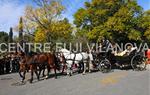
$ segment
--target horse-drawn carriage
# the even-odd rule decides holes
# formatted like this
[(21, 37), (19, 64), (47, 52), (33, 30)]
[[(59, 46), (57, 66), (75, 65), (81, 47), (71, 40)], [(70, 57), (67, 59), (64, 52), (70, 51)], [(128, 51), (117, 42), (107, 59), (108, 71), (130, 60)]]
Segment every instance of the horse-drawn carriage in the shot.
[[(21, 71), (21, 69), (19, 71), (19, 73), (22, 78), (22, 82), (25, 78), (26, 67), (24, 66), (28, 65), (30, 66), (31, 74), (31, 78), (30, 82), (34, 81), (33, 80), (33, 72), (34, 70), (36, 74), (38, 79), (39, 79), (40, 73), (43, 68), (43, 75), (44, 77), (44, 74), (45, 68), (44, 69), (43, 66), (46, 67), (47, 69), (47, 78), (51, 69), (54, 69), (55, 77), (56, 79), (57, 77), (56, 70), (61, 71), (62, 69), (62, 74), (66, 69), (66, 73), (70, 75), (72, 75), (74, 71), (74, 68), (78, 70), (76, 71), (82, 72), (84, 75), (86, 71), (88, 67), (88, 65), (91, 63), (89, 62), (93, 63), (94, 67), (104, 73), (107, 72), (111, 71), (112, 67), (115, 66), (119, 67), (120, 68), (128, 67), (132, 67), (133, 70), (144, 70), (146, 66), (145, 61), (145, 57), (143, 53), (142, 52), (138, 52), (136, 48), (133, 47), (129, 49), (131, 50), (126, 50), (120, 53), (113, 53), (112, 50), (109, 50), (102, 52), (97, 53), (95, 52), (94, 51), (93, 56), (92, 55), (92, 52), (88, 52), (90, 51), (75, 53), (73, 52), (63, 48), (59, 50), (59, 54), (53, 53), (45, 53), (37, 54), (30, 56), (25, 55), (21, 56), (22, 61), (20, 61), (20, 67), (21, 68), (21, 66), (25, 68)], [(37, 72), (37, 66), (39, 69), (39, 75)], [(107, 46), (108, 45), (103, 45), (103, 48)], [(22, 71), (23, 71), (23, 77), (21, 74)], [(60, 56), (55, 56), (58, 55)], [(104, 49), (106, 50), (106, 48)], [(91, 62), (92, 61), (94, 62)]]
[[(82, 71), (84, 74), (88, 67), (89, 72), (91, 70), (90, 65), (92, 62), (92, 69), (96, 70), (95, 69), (100, 71), (104, 73), (108, 72), (112, 70), (112, 68), (116, 67), (120, 69), (131, 68), (134, 70), (141, 70), (139, 71), (145, 70), (146, 66), (145, 62), (146, 60), (144, 53), (140, 51), (138, 51), (136, 47), (130, 47), (130, 48), (118, 53), (119, 52), (115, 53), (111, 50), (107, 50), (107, 53), (106, 51), (100, 52), (81, 53), (76, 54), (65, 49), (62, 49), (61, 51), (64, 55), (65, 62), (67, 63), (66, 68), (67, 66), (68, 70), (73, 70), (73, 68), (77, 62), (78, 67), (76, 67), (80, 70), (82, 67)], [(93, 58), (89, 58), (91, 57), (91, 54)], [(72, 71), (68, 72), (71, 73), (72, 73)], [(89, 62), (92, 61), (91, 63)], [(83, 66), (80, 66), (81, 65)], [(64, 71), (64, 68), (63, 69)]]

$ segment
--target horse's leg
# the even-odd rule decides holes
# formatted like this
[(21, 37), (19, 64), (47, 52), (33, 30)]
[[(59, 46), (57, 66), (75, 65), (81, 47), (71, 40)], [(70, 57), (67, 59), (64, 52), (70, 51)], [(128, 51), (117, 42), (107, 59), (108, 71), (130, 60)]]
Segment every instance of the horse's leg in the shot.
[(81, 74), (85, 75), (86, 69), (86, 63), (85, 62), (81, 63), (83, 64), (83, 73)]
[(20, 73), (23, 71), (19, 70), (19, 75), (21, 78), (21, 82), (25, 81), (23, 79), (23, 75)]
[(73, 76), (72, 75), (72, 66), (73, 65), (69, 64), (67, 66), (67, 75)]
[(75, 64), (72, 64), (69, 68), (70, 73), (69, 74), (71, 77), (73, 73), (73, 69)]
[[(42, 72), (42, 77), (46, 76), (45, 75), (45, 65), (43, 65), (39, 67), (39, 77), (41, 73)], [(43, 70), (43, 72), (41, 71)]]
[(50, 67), (51, 66), (47, 65), (47, 72), (46, 79), (49, 77)]
[(34, 71), (37, 77), (38, 81), (40, 80), (39, 75), (36, 69), (35, 71)]
[(79, 62), (78, 74), (79, 73), (81, 73), (82, 63)]
[(64, 74), (65, 65), (63, 65), (62, 72), (60, 73)]
[(32, 83), (33, 79), (33, 74), (34, 76), (33, 70), (31, 70), (31, 76), (30, 83)]
[(37, 77), (38, 81), (40, 80), (39, 75), (37, 71), (37, 66), (35, 66), (34, 69), (34, 71)]
[(39, 70), (39, 74), (38, 72), (39, 77), (40, 77), (42, 69), (40, 67)]
[[(20, 77), (22, 78), (21, 82), (24, 82), (25, 78), (26, 70), (25, 68), (21, 69), (20, 68), (19, 73)], [(23, 72), (23, 75), (20, 73)]]
[(90, 59), (88, 63), (87, 61), (88, 69), (89, 74), (91, 71), (92, 61)]
[(45, 74), (45, 64), (43, 67), (43, 74), (42, 74), (44, 78)]
[(39, 77), (40, 77), (42, 69), (42, 66), (39, 65), (38, 68), (39, 66), (39, 74), (38, 72)]
[(26, 70), (28, 73), (30, 69), (30, 65), (26, 65)]
[(25, 79), (26, 69), (23, 73), (23, 76), (22, 81), (23, 83)]
[(67, 75), (69, 75), (69, 68), (70, 68), (68, 64), (67, 66)]
[(56, 66), (54, 67), (55, 79), (57, 79), (57, 74), (56, 69), (57, 67)]
[(30, 68), (31, 72), (31, 76), (30, 83), (32, 83), (33, 79), (33, 74), (34, 76), (33, 70), (34, 72), (33, 67), (33, 65), (31, 65)]
[(21, 71), (20, 69), (19, 72), (18, 72), (20, 77), (23, 78), (23, 74), (22, 76)]

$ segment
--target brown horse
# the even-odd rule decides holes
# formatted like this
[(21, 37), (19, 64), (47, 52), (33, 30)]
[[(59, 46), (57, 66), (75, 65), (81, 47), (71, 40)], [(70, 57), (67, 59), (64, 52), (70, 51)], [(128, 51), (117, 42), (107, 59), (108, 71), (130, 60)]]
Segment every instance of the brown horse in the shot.
[[(20, 67), (19, 74), (21, 78), (22, 76), (22, 82), (23, 82), (25, 78), (25, 74), (28, 66), (29, 67), (30, 67), (31, 72), (31, 76), (30, 83), (32, 83), (33, 79), (33, 77), (34, 71), (36, 75), (38, 80), (39, 80), (39, 77), (42, 70), (43, 68), (43, 77), (44, 75), (45, 66), (46, 66), (48, 71), (47, 72), (47, 77), (48, 77), (50, 70), (50, 69), (54, 69), (55, 74), (55, 78), (57, 78), (56, 71), (57, 68), (59, 71), (59, 66), (56, 62), (56, 56), (54, 54), (50, 53), (43, 53), (41, 54), (37, 54), (30, 56), (26, 56), (28, 55), (23, 56), (21, 61), (20, 62)], [(39, 73), (38, 75), (37, 68), (38, 66), (39, 68)], [(23, 75), (21, 75), (21, 72), (23, 72)]]

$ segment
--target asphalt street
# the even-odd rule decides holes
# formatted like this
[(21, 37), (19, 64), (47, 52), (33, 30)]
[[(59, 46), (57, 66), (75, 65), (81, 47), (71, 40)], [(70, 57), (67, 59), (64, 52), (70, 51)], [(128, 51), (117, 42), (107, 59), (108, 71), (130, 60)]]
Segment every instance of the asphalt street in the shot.
[(0, 95), (150, 95), (150, 71), (148, 70), (144, 71), (120, 70), (115, 70), (112, 72), (108, 73), (104, 73), (98, 72), (88, 73), (85, 75), (80, 74), (76, 74), (70, 77), (71, 76), (59, 76), (58, 79), (50, 78), (46, 80), (45, 79), (41, 79), (41, 81), (37, 81), (37, 79), (34, 79), (33, 83), (31, 85), (28, 80), (30, 78), (30, 74), (27, 74), (26, 79), (24, 84), (20, 83), (20, 78), (18, 74), (16, 73), (12, 74), (2, 75), (0, 77)]

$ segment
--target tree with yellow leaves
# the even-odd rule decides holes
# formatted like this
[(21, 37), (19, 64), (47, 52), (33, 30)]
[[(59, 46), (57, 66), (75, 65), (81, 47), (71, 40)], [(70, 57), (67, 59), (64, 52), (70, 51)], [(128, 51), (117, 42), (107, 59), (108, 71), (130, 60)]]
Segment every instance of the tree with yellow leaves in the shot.
[(38, 7), (34, 8), (31, 6), (27, 6), (26, 9), (24, 19), (25, 17), (25, 26), (29, 33), (33, 33), (35, 41), (36, 42), (51, 42), (53, 43), (61, 39), (61, 41), (66, 38), (70, 38), (72, 31), (72, 27), (68, 20), (66, 18), (62, 19), (61, 13), (63, 12), (64, 8), (62, 5), (60, 0), (34, 0), (34, 1)]

